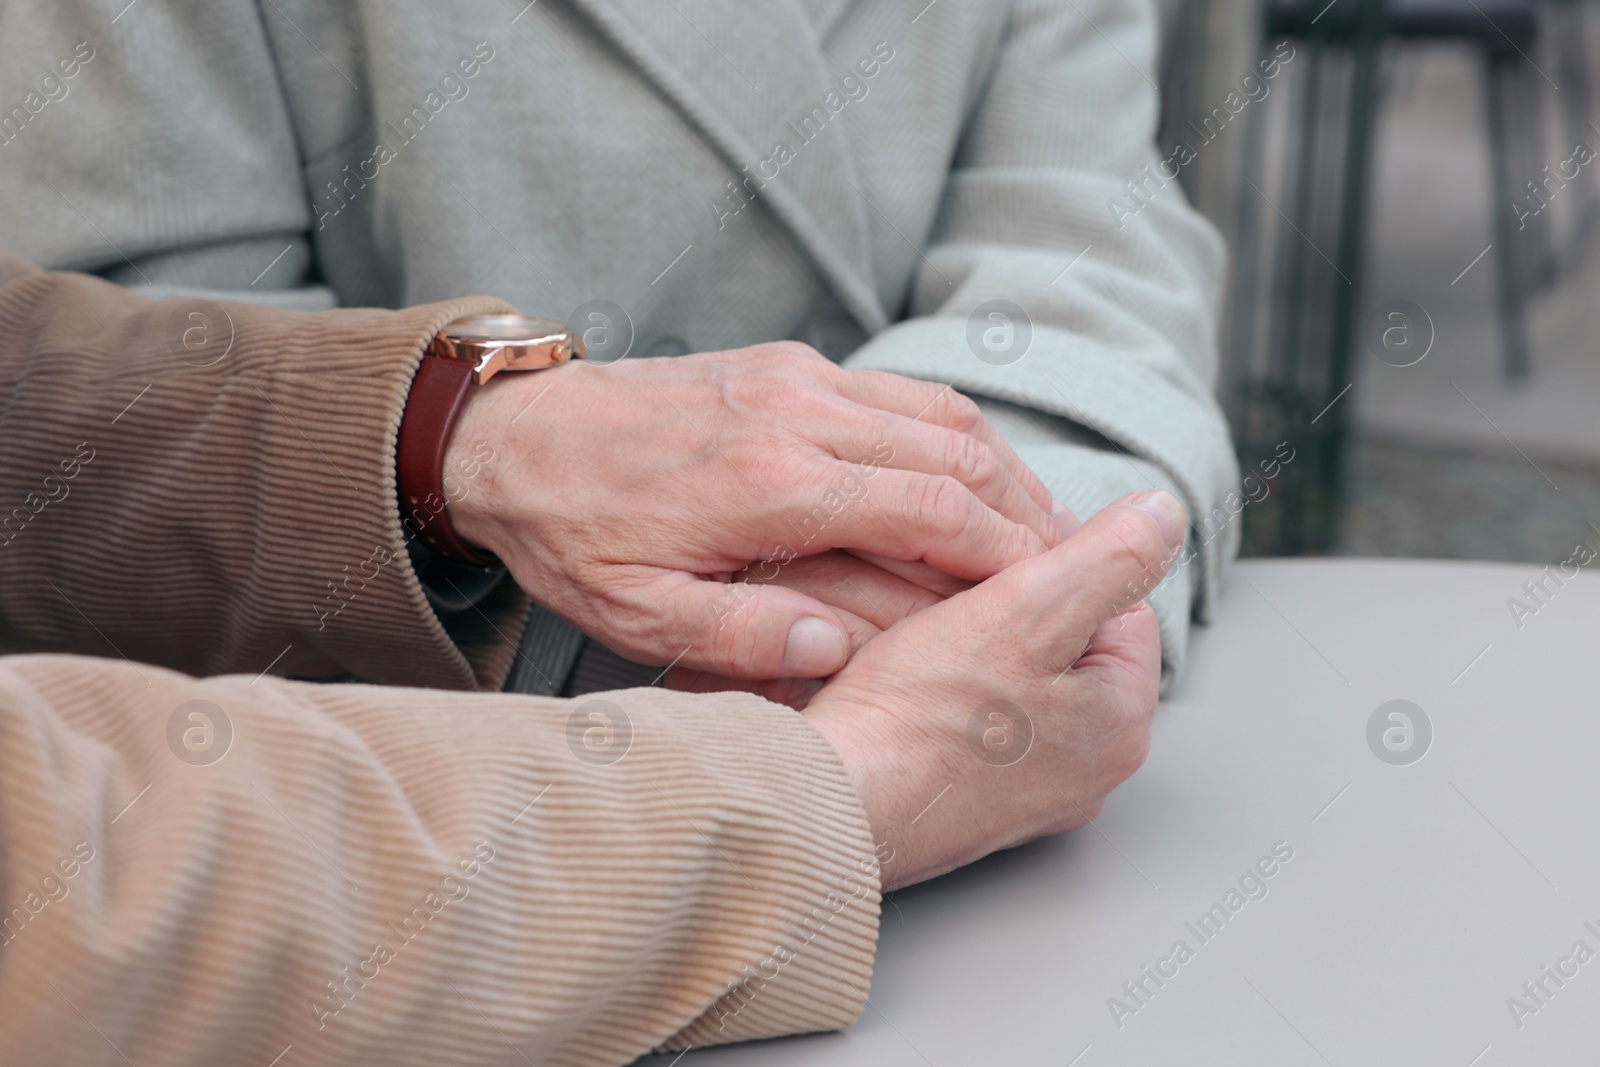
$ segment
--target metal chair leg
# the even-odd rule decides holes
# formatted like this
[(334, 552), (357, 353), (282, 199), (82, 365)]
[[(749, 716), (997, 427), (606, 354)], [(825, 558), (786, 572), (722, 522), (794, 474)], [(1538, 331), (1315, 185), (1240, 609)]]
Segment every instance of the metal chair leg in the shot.
[(1486, 102), (1490, 139), (1493, 203), (1491, 214), (1496, 252), (1497, 296), (1502, 338), (1502, 373), (1506, 382), (1523, 383), (1532, 375), (1524, 314), (1524, 298), (1527, 288), (1529, 253), (1534, 251), (1525, 225), (1519, 232), (1518, 218), (1512, 204), (1521, 200), (1514, 187), (1515, 148), (1509, 127), (1510, 114), (1516, 110), (1520, 73), (1515, 65), (1523, 61), (1518, 57), (1497, 51), (1487, 54)]

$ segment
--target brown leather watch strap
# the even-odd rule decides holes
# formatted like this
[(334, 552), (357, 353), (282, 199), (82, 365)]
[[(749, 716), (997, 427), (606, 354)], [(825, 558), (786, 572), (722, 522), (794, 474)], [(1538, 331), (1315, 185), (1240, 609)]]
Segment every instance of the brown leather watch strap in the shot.
[(400, 426), (397, 448), (397, 481), (403, 521), (435, 554), (486, 568), (502, 566), (494, 554), (472, 547), (452, 528), (447, 509), (449, 500), (444, 483), (444, 459), (454, 426), (474, 383), (474, 366), (470, 362), (424, 355), (413, 380)]

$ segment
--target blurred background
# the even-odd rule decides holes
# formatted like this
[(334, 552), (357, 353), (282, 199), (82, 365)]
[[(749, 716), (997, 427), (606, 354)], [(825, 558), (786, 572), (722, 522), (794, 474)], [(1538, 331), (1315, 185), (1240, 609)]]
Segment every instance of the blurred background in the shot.
[[(1161, 153), (1194, 203), (1227, 235), (1232, 252), (1223, 338), (1222, 394), (1244, 470), (1258, 479), (1243, 508), (1244, 555), (1388, 555), (1560, 562), (1580, 543), (1600, 548), (1600, 261), (1594, 242), (1600, 222), (1600, 129), (1594, 118), (1596, 11), (1566, 0), (1164, 0)], [(1126, 211), (1156, 193), (1160, 175), (1127, 188)]]

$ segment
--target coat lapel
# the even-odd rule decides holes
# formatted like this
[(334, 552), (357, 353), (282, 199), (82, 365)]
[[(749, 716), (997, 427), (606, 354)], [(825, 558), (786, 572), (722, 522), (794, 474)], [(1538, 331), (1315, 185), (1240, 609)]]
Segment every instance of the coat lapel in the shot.
[[(760, 201), (791, 229), (843, 303), (870, 333), (887, 325), (887, 316), (873, 285), (868, 220), (846, 133), (825, 104), (834, 87), (817, 42), (817, 32), (800, 0), (765, 0), (761, 3), (708, 0), (572, 0), (609, 39), (693, 121), (742, 178), (741, 166), (756, 174), (782, 144), (791, 155), (759, 192)], [(801, 122), (814, 108), (829, 119)]]

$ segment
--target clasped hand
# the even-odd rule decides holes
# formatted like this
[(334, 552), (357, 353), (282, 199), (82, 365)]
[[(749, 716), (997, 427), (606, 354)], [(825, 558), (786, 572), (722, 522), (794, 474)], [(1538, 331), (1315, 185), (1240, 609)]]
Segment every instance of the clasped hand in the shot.
[[(868, 632), (861, 620), (881, 615), (870, 603), (910, 603), (928, 589), (946, 593), (1044, 551), (1061, 540), (1049, 493), (966, 398), (951, 388), (880, 373), (845, 371), (805, 346), (787, 341), (728, 352), (591, 365), (578, 361), (537, 373), (500, 375), (474, 394), (452, 439), (445, 469), (484, 439), (494, 443), (495, 461), (481, 466), (477, 485), (449, 510), (461, 536), (494, 552), (534, 599), (629, 659), (646, 664), (672, 664), (737, 679), (823, 678), (839, 670)], [(784, 582), (758, 582), (730, 592), (728, 578), (755, 562), (782, 569), (792, 559), (835, 549), (856, 551), (803, 589)]]
[(498, 554), (528, 594), (633, 661), (677, 665), (670, 683), (683, 689), (746, 688), (798, 706), (839, 753), (864, 805), (882, 856), (885, 889), (932, 877), (991, 851), (1085, 824), (1145, 756), (1159, 682), (1159, 640), (1147, 596), (1182, 547), (1188, 519), (1179, 501), (1163, 491), (1134, 494), (1101, 511), (1081, 529), (966, 399), (949, 388), (883, 374), (845, 371), (800, 344), (782, 343), (729, 352), (593, 366), (576, 363), (531, 375), (502, 375), (479, 392), (464, 415), (451, 452), (484, 437), (496, 442), (496, 460), (451, 514), (460, 534)]

